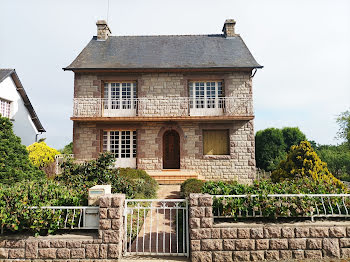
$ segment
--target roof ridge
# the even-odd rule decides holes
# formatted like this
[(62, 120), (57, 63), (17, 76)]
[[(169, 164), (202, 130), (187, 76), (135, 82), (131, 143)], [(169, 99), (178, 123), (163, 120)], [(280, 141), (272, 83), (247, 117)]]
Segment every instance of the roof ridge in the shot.
[(170, 37), (187, 36), (219, 36), (224, 37), (224, 34), (183, 34), (185, 35), (177, 34), (179, 35), (175, 34), (177, 35), (111, 35), (108, 37)]

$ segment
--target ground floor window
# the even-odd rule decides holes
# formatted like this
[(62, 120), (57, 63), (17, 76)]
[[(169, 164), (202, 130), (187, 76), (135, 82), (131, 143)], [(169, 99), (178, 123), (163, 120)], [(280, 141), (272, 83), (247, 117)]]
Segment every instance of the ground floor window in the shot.
[(106, 152), (106, 151), (110, 152), (114, 154), (115, 158), (119, 159), (128, 158), (136, 158), (136, 151), (137, 147), (136, 143), (137, 137), (136, 131), (124, 130), (118, 130), (114, 131), (104, 131), (103, 134), (103, 151)]
[(229, 130), (225, 129), (223, 130), (203, 130), (203, 154), (206, 155), (228, 155), (230, 154), (229, 149)]
[(10, 118), (10, 108), (11, 102), (8, 101), (0, 98), (0, 112), (1, 116), (5, 117)]

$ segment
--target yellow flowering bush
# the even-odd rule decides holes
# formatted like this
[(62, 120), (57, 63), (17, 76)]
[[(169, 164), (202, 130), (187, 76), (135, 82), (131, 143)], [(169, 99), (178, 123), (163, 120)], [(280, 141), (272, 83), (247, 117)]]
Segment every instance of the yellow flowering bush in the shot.
[(50, 147), (44, 142), (36, 142), (28, 146), (27, 149), (29, 153), (29, 158), (34, 165), (42, 169), (48, 166), (55, 161), (55, 155), (61, 154), (55, 149)]
[(332, 175), (328, 169), (326, 163), (321, 161), (321, 160), (317, 154), (313, 149), (308, 141), (303, 141), (298, 145), (292, 146), (288, 154), (286, 159), (281, 161), (278, 166), (276, 170), (272, 172), (271, 178), (274, 182), (278, 182), (285, 179), (292, 179), (296, 177), (308, 177), (313, 178), (314, 181), (323, 181), (327, 183), (336, 185), (339, 188), (344, 188), (343, 183)]

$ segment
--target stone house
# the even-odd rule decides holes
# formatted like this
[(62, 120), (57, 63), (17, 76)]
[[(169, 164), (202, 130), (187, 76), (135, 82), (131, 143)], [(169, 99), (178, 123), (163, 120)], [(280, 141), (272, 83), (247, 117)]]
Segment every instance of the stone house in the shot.
[(72, 63), (64, 69), (74, 71), (74, 78), (73, 132), (74, 154), (77, 160), (86, 160), (96, 158), (100, 152), (109, 151), (115, 155), (116, 166), (143, 169), (163, 183), (176, 183), (191, 177), (206, 179), (238, 180), (245, 183), (251, 182), (255, 175), (255, 162), (252, 87), (252, 79), (257, 68), (263, 68), (255, 60), (240, 36), (235, 33), (235, 21), (231, 19), (224, 21), (223, 34), (201, 35), (122, 36), (112, 36), (110, 29), (105, 21), (97, 21), (97, 33)]

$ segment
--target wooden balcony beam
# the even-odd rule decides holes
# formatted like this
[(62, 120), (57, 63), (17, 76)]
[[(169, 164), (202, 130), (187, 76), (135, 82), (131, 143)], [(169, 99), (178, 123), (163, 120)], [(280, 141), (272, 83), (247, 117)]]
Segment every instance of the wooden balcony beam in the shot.
[(181, 121), (185, 122), (192, 121), (200, 122), (205, 121), (221, 121), (244, 120), (250, 120), (255, 119), (253, 115), (249, 116), (189, 116), (173, 117), (169, 116), (151, 117), (137, 117), (139, 116), (131, 117), (71, 117), (70, 119), (74, 121), (83, 122), (149, 122), (170, 121), (177, 121), (181, 122)]

